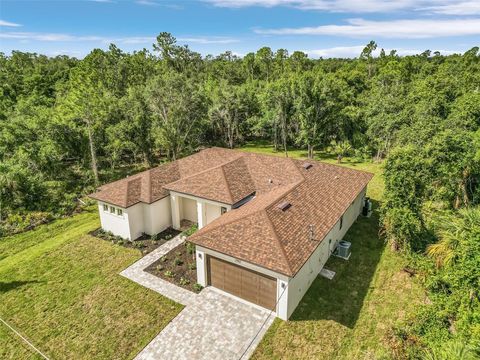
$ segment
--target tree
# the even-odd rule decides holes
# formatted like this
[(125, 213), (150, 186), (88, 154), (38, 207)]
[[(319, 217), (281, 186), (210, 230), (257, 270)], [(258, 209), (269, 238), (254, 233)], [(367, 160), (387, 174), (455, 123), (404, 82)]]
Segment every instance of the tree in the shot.
[(321, 86), (315, 77), (311, 72), (307, 72), (297, 80), (297, 84), (295, 88), (295, 115), (300, 125), (299, 138), (300, 145), (306, 145), (308, 152), (308, 158), (312, 160), (315, 145), (320, 144), (323, 129), (322, 128), (322, 119), (325, 113), (321, 90)]
[(156, 121), (154, 126), (157, 136), (157, 144), (164, 150), (169, 158), (175, 160), (188, 149), (191, 149), (200, 143), (202, 126), (203, 126), (207, 111), (206, 106), (206, 99), (196, 83), (191, 79), (182, 74), (169, 72), (165, 74), (156, 76), (147, 86), (147, 97), (150, 108)]
[(65, 97), (60, 100), (59, 107), (59, 116), (63, 117), (68, 120), (74, 121), (86, 134), (88, 141), (91, 163), (91, 168), (93, 173), (95, 185), (99, 186), (99, 178), (97, 154), (97, 138), (96, 131), (105, 127), (108, 121), (108, 114), (113, 99), (93, 72), (89, 71), (88, 65), (77, 68), (73, 71), (69, 82), (67, 86)]
[(340, 164), (343, 158), (351, 153), (353, 149), (351, 145), (348, 141), (340, 141), (338, 142), (334, 140), (331, 143), (332, 150), (337, 156), (337, 160)]
[(368, 72), (369, 79), (373, 74), (373, 52), (377, 49), (377, 45), (374, 41), (370, 41), (365, 47), (362, 51), (360, 58), (362, 60), (366, 60), (367, 64)]
[(222, 134), (230, 149), (236, 145), (237, 140), (241, 138), (245, 130), (246, 122), (250, 115), (255, 112), (255, 106), (254, 101), (246, 89), (240, 86), (232, 86), (223, 82), (214, 87), (214, 92), (212, 96), (212, 104), (209, 111), (209, 116), (213, 125), (214, 123)]
[[(293, 97), (291, 79), (284, 77), (273, 83), (269, 87), (268, 93), (271, 98), (270, 103), (274, 112), (274, 136), (277, 137), (277, 133), (279, 132), (281, 137), (283, 149), (286, 157), (288, 157), (287, 145), (290, 129), (290, 124), (294, 109), (293, 102), (294, 98)], [(276, 139), (274, 143), (277, 143)]]

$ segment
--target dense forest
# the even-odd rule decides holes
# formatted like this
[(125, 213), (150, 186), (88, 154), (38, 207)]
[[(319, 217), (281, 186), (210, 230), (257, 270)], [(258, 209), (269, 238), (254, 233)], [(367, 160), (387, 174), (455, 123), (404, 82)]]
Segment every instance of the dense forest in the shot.
[(169, 33), (161, 33), (152, 49), (127, 54), (112, 44), (107, 51), (96, 49), (81, 60), (64, 56), (51, 57), (14, 51), (11, 55), (0, 54), (0, 236), (27, 229), (36, 223), (73, 213), (98, 184), (192, 153), (202, 147), (214, 145), (235, 148), (250, 140), (268, 140), (277, 151), (286, 153), (287, 148), (303, 148), (310, 158), (326, 150), (338, 157), (350, 156), (362, 161), (383, 162), (386, 198), (381, 206), (381, 233), (393, 248), (404, 254), (417, 278), (424, 284), (430, 303), (418, 308), (417, 317), (396, 330), (402, 348), (400, 352), (404, 358), (450, 359), (479, 355), (480, 347), (480, 55), (478, 46), (462, 54), (445, 56), (427, 51), (419, 55), (400, 57), (393, 51), (375, 56), (376, 42), (369, 42), (357, 59), (310, 59), (303, 53), (265, 47), (241, 57), (226, 52), (218, 56), (203, 56), (178, 43)]

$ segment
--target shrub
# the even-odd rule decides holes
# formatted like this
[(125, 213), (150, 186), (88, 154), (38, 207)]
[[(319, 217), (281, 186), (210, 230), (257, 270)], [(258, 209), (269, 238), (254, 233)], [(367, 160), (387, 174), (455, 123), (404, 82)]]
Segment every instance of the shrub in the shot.
[(172, 238), (172, 234), (168, 234), (164, 236), (165, 241), (166, 240), (170, 240)]
[(196, 270), (196, 263), (191, 263), (188, 265), (188, 269), (191, 270)]
[(178, 266), (179, 266), (183, 264), (183, 261), (179, 258), (178, 257), (174, 259), (174, 264)]
[(29, 212), (24, 214), (22, 213), (14, 213), (7, 216), (5, 220), (0, 223), (0, 231), (5, 235), (9, 235), (19, 233), (33, 229), (38, 225), (47, 223), (54, 219), (54, 217), (51, 213), (45, 212)]
[(157, 265), (156, 268), (157, 271), (161, 271), (164, 270), (164, 266), (162, 265)]
[(153, 240), (154, 241), (159, 239), (159, 234), (157, 233), (158, 234), (154, 234), (151, 236), (151, 240)]
[(164, 272), (164, 274), (166, 277), (170, 277), (171, 278), (175, 276), (175, 275), (172, 271), (168, 270)]
[(190, 242), (186, 242), (187, 253), (188, 252), (190, 254), (194, 254), (195, 252), (195, 246), (194, 244)]
[(196, 292), (200, 292), (203, 288), (203, 286), (197, 283), (193, 285), (193, 290)]
[(195, 224), (193, 225), (188, 229), (183, 232), (184, 235), (188, 237), (189, 236), (190, 236), (198, 230), (198, 226), (199, 225)]
[(185, 278), (181, 277), (180, 282), (179, 280), (180, 285), (188, 285), (190, 282), (191, 281)]
[(168, 258), (165, 254), (162, 258), (161, 256), (161, 261), (164, 262), (165, 262), (169, 259)]

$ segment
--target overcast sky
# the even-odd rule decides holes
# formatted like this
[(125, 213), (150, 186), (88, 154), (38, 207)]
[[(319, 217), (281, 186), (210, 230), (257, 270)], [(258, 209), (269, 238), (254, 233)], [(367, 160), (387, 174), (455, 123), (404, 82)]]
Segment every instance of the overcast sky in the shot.
[(94, 48), (107, 48), (109, 43), (114, 43), (125, 51), (151, 49), (157, 33), (164, 31), (170, 32), (182, 43), (203, 54), (217, 54), (230, 50), (237, 54), (242, 55), (267, 45), (273, 49), (284, 48), (290, 51), (299, 50), (307, 52), (310, 57), (357, 57), (365, 44), (373, 39), (386, 50), (397, 49), (399, 54), (409, 54), (420, 53), (428, 49), (446, 54), (465, 51), (480, 44), (480, 0), (466, 1), (438, 0), (398, 0), (394, 1), (376, 0), (209, 0), (187, 1), (145, 0), (57, 0), (53, 1), (11, 0), (0, 0), (0, 51), (8, 54), (13, 50), (37, 52), (53, 56), (61, 53), (82, 58)]

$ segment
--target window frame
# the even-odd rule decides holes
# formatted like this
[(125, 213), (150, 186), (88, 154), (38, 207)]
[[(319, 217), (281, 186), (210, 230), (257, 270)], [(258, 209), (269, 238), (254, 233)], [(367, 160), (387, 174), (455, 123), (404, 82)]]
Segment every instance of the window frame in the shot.
[(114, 206), (110, 206), (110, 213), (112, 214), (116, 214), (116, 208)]
[(109, 205), (107, 204), (103, 204), (103, 210), (104, 212), (108, 212), (109, 210)]
[(116, 211), (117, 216), (122, 216), (123, 218), (123, 209), (119, 208), (117, 208)]
[(340, 218), (340, 224), (339, 229), (342, 229), (343, 225), (343, 214)]
[(226, 207), (222, 206), (221, 207), (221, 215), (225, 214), (228, 210)]

